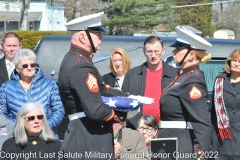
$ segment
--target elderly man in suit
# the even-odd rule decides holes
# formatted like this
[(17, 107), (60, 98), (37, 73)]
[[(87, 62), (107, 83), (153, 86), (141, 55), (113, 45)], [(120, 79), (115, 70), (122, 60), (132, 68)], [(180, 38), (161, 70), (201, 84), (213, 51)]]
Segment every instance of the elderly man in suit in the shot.
[(133, 130), (129, 128), (125, 128), (124, 125), (125, 120), (126, 122), (127, 112), (117, 112), (116, 115), (115, 123), (113, 123), (114, 141), (114, 154), (116, 159), (118, 160), (122, 159), (127, 160), (135, 159), (133, 160), (148, 160), (147, 148), (146, 145), (144, 137), (142, 134), (135, 130)]
[(3, 52), (4, 56), (1, 60), (0, 58), (0, 86), (6, 81), (10, 79), (10, 76), (15, 67), (14, 68), (13, 62), (13, 58), (14, 52), (22, 47), (22, 45), (21, 41), (19, 37), (16, 33), (12, 32), (9, 32), (5, 34), (3, 39), (1, 43), (1, 45)]

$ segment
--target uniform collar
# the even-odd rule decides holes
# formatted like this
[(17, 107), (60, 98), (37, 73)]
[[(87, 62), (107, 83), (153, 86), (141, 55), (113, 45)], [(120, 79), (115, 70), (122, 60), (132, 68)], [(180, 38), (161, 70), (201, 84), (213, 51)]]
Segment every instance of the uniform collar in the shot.
[(197, 64), (198, 65), (189, 66), (189, 67), (177, 70), (178, 75), (182, 75), (191, 71), (199, 69), (199, 65)]
[(80, 47), (76, 45), (72, 44), (71, 45), (70, 51), (74, 53), (77, 53), (83, 56), (89, 60), (92, 61), (93, 55), (93, 53), (91, 53)]

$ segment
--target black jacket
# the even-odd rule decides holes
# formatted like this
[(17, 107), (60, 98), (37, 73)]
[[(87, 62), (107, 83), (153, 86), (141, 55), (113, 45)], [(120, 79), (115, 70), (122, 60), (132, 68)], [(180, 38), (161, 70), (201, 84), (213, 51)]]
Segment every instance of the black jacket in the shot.
[(114, 87), (116, 79), (116, 75), (115, 75), (111, 72), (109, 73), (102, 76), (102, 77), (104, 81), (104, 83), (110, 85), (112, 87)]
[(215, 93), (214, 92), (215, 88), (214, 90), (213, 88), (212, 97), (210, 104), (212, 111), (212, 118), (214, 127), (213, 138), (213, 146), (211, 150), (216, 151), (220, 154), (232, 156), (231, 155), (239, 156), (240, 154), (239, 148), (240, 144), (240, 117), (240, 82), (239, 82), (233, 87), (226, 73), (222, 73), (217, 76), (218, 79), (219, 77), (223, 78), (223, 98), (225, 106), (228, 116), (229, 119), (230, 133), (233, 139), (234, 140), (223, 140), (223, 141), (220, 139), (218, 131), (216, 114), (214, 101), (214, 97)]
[(5, 58), (4, 56), (1, 60), (0, 58), (0, 88), (1, 86), (5, 81), (9, 80), (8, 75), (6, 64), (5, 59)]
[[(145, 91), (146, 80), (146, 76), (147, 62), (146, 62), (141, 65), (134, 68), (128, 71), (125, 76), (122, 87), (122, 91), (127, 92), (128, 92), (133, 95), (139, 95), (143, 96)], [(173, 81), (177, 74), (176, 69), (173, 67), (164, 62), (162, 62), (163, 64), (162, 83), (162, 90), (163, 90)], [(140, 107), (140, 112), (139, 112), (133, 117), (127, 121), (127, 127), (134, 129), (138, 128), (137, 127), (137, 122), (140, 118), (142, 115), (142, 104)]]
[[(33, 137), (29, 136), (28, 138), (28, 142), (25, 146), (21, 145), (15, 143), (15, 139), (14, 137), (10, 138), (3, 143), (2, 149), (1, 160), (27, 160), (25, 159), (34, 160), (59, 160), (57, 159), (63, 155), (59, 152), (61, 147), (62, 143), (61, 141), (57, 140), (46, 141), (39, 137)], [(18, 156), (17, 155), (20, 157), (14, 157), (13, 159), (9, 158), (7, 158), (4, 156), (10, 153), (13, 154), (14, 152), (14, 156)]]

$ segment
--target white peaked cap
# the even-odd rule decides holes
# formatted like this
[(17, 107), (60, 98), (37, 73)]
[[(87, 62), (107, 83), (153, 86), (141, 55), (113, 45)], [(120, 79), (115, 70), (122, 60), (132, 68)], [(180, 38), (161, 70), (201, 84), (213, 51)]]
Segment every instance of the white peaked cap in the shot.
[(68, 30), (85, 30), (87, 28), (92, 28), (93, 31), (100, 31), (104, 32), (106, 31), (102, 26), (102, 25), (101, 21), (104, 14), (104, 12), (100, 12), (98, 13), (92, 14), (80, 17), (79, 17), (68, 22), (65, 26), (68, 27)]
[(190, 48), (202, 50), (206, 50), (207, 48), (208, 47), (213, 45), (211, 44), (203, 38), (195, 34), (191, 31), (186, 29), (179, 26), (176, 27), (177, 38), (175, 43), (170, 46), (173, 47), (177, 47), (182, 48), (180, 47), (186, 48)]

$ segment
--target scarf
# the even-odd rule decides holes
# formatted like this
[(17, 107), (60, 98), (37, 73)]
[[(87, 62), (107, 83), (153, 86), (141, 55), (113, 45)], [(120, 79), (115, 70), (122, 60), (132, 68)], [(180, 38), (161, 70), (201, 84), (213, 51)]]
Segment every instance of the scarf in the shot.
[(214, 89), (215, 87), (214, 94), (214, 100), (215, 108), (216, 112), (217, 120), (218, 129), (221, 140), (228, 139), (232, 140), (232, 137), (230, 133), (229, 118), (226, 110), (224, 101), (223, 96), (223, 78), (217, 78), (215, 82), (215, 84)]

